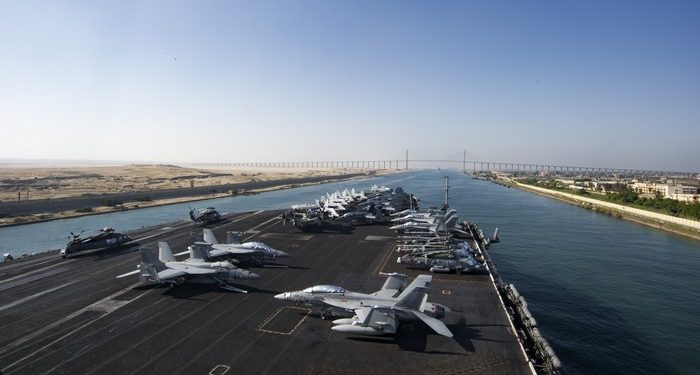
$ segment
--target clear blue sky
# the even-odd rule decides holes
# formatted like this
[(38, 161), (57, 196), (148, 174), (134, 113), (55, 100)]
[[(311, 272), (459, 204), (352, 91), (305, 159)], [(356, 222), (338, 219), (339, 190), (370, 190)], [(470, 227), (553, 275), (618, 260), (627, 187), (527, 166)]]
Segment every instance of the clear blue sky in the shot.
[(424, 1), (187, 1), (0, 1), (0, 158), (38, 158), (182, 161), (382, 159), (400, 157), (407, 148), (416, 155), (434, 158), (457, 157), (466, 149), (470, 159), (699, 171), (700, 163), (700, 1)]

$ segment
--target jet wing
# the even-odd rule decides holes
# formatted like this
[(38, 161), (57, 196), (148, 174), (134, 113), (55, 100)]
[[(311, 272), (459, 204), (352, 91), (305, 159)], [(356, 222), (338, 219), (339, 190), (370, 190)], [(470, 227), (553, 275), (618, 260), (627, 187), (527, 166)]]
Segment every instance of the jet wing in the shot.
[(370, 314), (373, 309), (372, 307), (363, 307), (355, 309), (354, 310), (354, 311), (360, 321), (364, 323), (361, 324), (364, 326)]
[(414, 311), (411, 312), (424, 322), (437, 333), (444, 336), (449, 337), (453, 337), (452, 333), (443, 322), (435, 318), (429, 316), (419, 311)]
[(327, 305), (343, 309), (350, 310), (358, 309), (363, 307), (362, 301), (356, 300), (350, 300), (339, 298), (338, 299), (332, 298), (321, 298), (320, 300)]
[(373, 296), (385, 299), (389, 299), (394, 298), (399, 294), (400, 294), (400, 290), (396, 289), (383, 289), (381, 290), (376, 292), (371, 295)]
[(387, 333), (395, 333), (397, 329), (397, 324), (394, 310), (390, 308), (380, 307), (363, 307), (354, 310), (355, 313), (364, 327), (371, 327)]
[(158, 274), (161, 279), (177, 277), (187, 275), (199, 275), (214, 274), (218, 272), (216, 269), (210, 268), (202, 268), (181, 264), (177, 264), (175, 265), (168, 265), (168, 269), (161, 271)]
[(157, 273), (158, 277), (155, 281), (162, 280), (167, 280), (179, 277), (185, 276), (188, 274), (185, 272), (173, 269), (166, 269)]

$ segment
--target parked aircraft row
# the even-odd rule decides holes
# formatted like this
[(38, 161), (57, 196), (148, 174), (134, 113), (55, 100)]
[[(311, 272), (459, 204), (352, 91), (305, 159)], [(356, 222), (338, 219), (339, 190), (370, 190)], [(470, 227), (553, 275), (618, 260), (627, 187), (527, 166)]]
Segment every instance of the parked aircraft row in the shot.
[(460, 221), (455, 210), (449, 208), (447, 197), (449, 183), (446, 179), (446, 199), (441, 208), (422, 211), (410, 209), (396, 213), (392, 216), (390, 229), (394, 230), (401, 235), (397, 241), (397, 252), (400, 254), (396, 262), (411, 268), (428, 270), (432, 272), (453, 273), (471, 273), (484, 269), (482, 256), (469, 246), (468, 242), (457, 239), (462, 238), (471, 238), (468, 222)]
[(470, 273), (480, 270), (484, 267), (481, 262), (477, 261), (476, 257), (467, 242), (451, 241), (443, 245), (434, 247), (414, 247), (409, 250), (404, 246), (399, 252), (403, 254), (397, 258), (397, 263), (403, 264), (410, 268), (423, 269), (433, 272), (448, 273)]
[(337, 224), (352, 225), (359, 225), (383, 223), (388, 223), (390, 214), (411, 207), (417, 207), (417, 201), (412, 195), (405, 193), (401, 187), (392, 188), (374, 185), (367, 194), (363, 191), (357, 192), (353, 189), (327, 193), (316, 200), (314, 204), (303, 204), (293, 205), (289, 211), (283, 214), (283, 220), (292, 222), (295, 226), (304, 231), (311, 230), (321, 230), (324, 226)]
[(203, 247), (193, 246), (188, 247), (190, 257), (182, 261), (176, 261), (167, 242), (159, 242), (159, 255), (156, 259), (149, 249), (141, 248), (140, 252), (142, 260), (136, 270), (117, 276), (119, 278), (138, 273), (141, 281), (145, 283), (168, 284), (172, 286), (182, 284), (186, 282), (204, 284), (216, 284), (223, 289), (245, 293), (248, 291), (229, 285), (236, 280), (257, 280), (260, 276), (245, 269), (239, 268), (227, 261), (220, 261), (214, 262), (210, 261)]
[[(191, 236), (195, 241), (187, 250), (173, 255), (170, 247), (167, 242), (158, 242), (159, 252), (158, 258), (154, 257), (150, 250), (144, 248), (140, 249), (142, 259), (136, 270), (117, 276), (119, 278), (134, 274), (139, 274), (141, 281), (146, 283), (167, 284), (171, 286), (182, 284), (186, 282), (205, 284), (216, 284), (223, 289), (245, 293), (245, 290), (229, 285), (235, 280), (256, 280), (261, 276), (235, 265), (250, 264), (265, 266), (275, 259), (289, 257), (287, 253), (273, 248), (261, 242), (242, 242), (238, 233), (228, 232), (227, 243), (219, 243), (212, 230), (205, 227), (202, 234), (203, 241), (199, 241), (199, 236)], [(181, 261), (176, 261), (175, 256), (189, 254), (189, 258)]]

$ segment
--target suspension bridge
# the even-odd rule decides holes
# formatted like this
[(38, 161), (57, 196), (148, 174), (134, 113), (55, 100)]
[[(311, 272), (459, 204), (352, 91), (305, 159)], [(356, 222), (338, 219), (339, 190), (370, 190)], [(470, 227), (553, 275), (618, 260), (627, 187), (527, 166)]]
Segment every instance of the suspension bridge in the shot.
[(513, 172), (546, 172), (572, 174), (621, 175), (680, 176), (691, 177), (697, 175), (697, 172), (636, 169), (604, 167), (582, 166), (555, 164), (545, 164), (518, 162), (488, 161), (476, 160), (472, 157), (468, 158), (466, 150), (461, 154), (462, 158), (453, 157), (432, 159), (411, 154), (407, 149), (402, 158), (396, 158), (373, 160), (340, 160), (318, 161), (295, 161), (291, 160), (279, 161), (236, 162), (238, 161), (215, 163), (194, 163), (190, 165), (201, 167), (259, 168), (334, 168), (357, 169), (382, 169), (405, 170), (414, 168), (444, 166), (473, 172), (482, 171)]

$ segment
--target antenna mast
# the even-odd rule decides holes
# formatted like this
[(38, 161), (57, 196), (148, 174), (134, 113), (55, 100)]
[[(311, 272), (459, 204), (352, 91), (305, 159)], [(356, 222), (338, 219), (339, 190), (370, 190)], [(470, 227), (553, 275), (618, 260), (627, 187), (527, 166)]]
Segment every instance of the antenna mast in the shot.
[(449, 207), (448, 201), (449, 199), (449, 176), (445, 176), (445, 195), (444, 206), (445, 208)]

